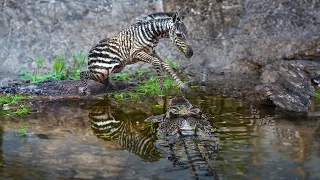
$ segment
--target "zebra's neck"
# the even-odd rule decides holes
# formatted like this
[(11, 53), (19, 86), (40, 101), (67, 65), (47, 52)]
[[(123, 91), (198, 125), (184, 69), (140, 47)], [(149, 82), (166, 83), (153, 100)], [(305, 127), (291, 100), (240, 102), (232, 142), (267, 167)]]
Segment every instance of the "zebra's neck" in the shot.
[(158, 19), (160, 20), (155, 20), (143, 22), (141, 23), (137, 23), (137, 27), (139, 30), (140, 35), (142, 35), (146, 40), (151, 41), (159, 40), (161, 38), (168, 38), (169, 36), (169, 32), (171, 27), (171, 23), (169, 19)]

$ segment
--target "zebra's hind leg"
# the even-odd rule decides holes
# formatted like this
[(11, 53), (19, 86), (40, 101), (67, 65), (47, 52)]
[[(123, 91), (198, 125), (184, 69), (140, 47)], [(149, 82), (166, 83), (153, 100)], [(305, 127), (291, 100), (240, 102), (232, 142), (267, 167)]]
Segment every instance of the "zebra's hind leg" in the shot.
[(110, 80), (109, 76), (103, 80), (102, 84), (105, 84), (103, 85), (107, 88), (105, 89), (112, 90), (114, 89), (114, 85), (113, 84)]

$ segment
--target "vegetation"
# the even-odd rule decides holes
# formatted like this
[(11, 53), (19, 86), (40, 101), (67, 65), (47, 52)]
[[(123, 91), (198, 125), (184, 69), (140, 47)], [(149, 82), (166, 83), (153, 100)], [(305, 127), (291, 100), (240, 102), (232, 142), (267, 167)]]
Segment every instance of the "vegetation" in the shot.
[(17, 129), (14, 131), (20, 135), (18, 136), (23, 136), (23, 137), (27, 135), (27, 132), (25, 128), (21, 127)]
[(7, 104), (11, 105), (13, 104), (17, 104), (22, 100), (27, 99), (25, 98), (29, 98), (30, 97), (26, 97), (18, 94), (16, 95), (4, 95), (0, 96), (0, 104)]
[(320, 100), (320, 92), (318, 90), (315, 95), (316, 99), (319, 100)]
[(159, 89), (157, 77), (153, 76), (152, 76), (146, 81), (138, 84), (138, 85), (135, 91), (127, 91), (108, 95), (117, 99), (128, 99), (139, 100), (142, 96), (147, 95), (160, 95), (169, 93), (172, 90), (178, 90), (178, 87), (176, 83), (173, 79), (168, 76), (161, 77), (163, 78), (163, 91), (162, 91)]
[[(28, 72), (24, 69), (20, 71), (23, 73), (22, 80), (27, 81), (31, 83), (38, 83), (43, 82), (49, 80), (65, 80), (70, 79), (72, 80), (79, 79), (80, 73), (84, 64), (87, 55), (81, 51), (79, 54), (72, 54), (72, 63), (67, 63), (66, 57), (60, 55), (54, 58), (52, 68), (45, 67), (45, 62), (49, 59), (45, 58), (38, 58), (40, 59), (29, 58), (34, 65), (32, 72)], [(171, 90), (176, 90), (178, 89), (177, 85), (173, 79), (167, 76), (162, 77), (163, 79), (163, 91), (160, 90), (158, 86), (158, 81), (156, 76), (150, 76), (150, 70), (138, 70), (137, 72), (132, 74), (124, 72), (110, 75), (110, 79), (121, 81), (129, 81), (134, 80), (140, 82), (135, 91), (122, 92), (109, 95), (117, 99), (131, 99), (138, 100), (141, 96), (146, 95), (160, 95), (164, 93), (168, 93), (170, 89)], [(178, 69), (179, 65), (171, 60), (166, 60), (167, 63), (172, 66), (173, 69)], [(23, 108), (15, 113), (18, 115), (23, 115), (29, 112), (24, 106)]]
[(47, 80), (56, 80), (79, 79), (81, 70), (85, 62), (87, 54), (80, 51), (79, 54), (72, 54), (72, 60), (73, 60), (71, 65), (68, 65), (67, 62), (66, 57), (65, 57), (61, 54), (54, 59), (52, 68), (49, 68), (45, 67), (44, 63), (49, 59), (45, 58), (42, 58), (38, 59), (30, 58), (30, 59), (35, 66), (32, 72), (28, 72), (24, 69), (21, 70), (22, 76), (21, 80), (25, 81), (29, 81), (31, 83), (36, 83), (43, 82)]
[(21, 104), (21, 101), (27, 99), (31, 98), (31, 96), (13, 95), (4, 95), (0, 96), (0, 116), (2, 115), (9, 116), (14, 115), (23, 116), (31, 113), (28, 107), (24, 105), (19, 105), (18, 107), (18, 104)]
[(30, 112), (29, 108), (24, 106), (19, 106), (22, 108), (17, 109), (15, 113), (16, 115), (21, 116), (27, 115), (31, 113)]

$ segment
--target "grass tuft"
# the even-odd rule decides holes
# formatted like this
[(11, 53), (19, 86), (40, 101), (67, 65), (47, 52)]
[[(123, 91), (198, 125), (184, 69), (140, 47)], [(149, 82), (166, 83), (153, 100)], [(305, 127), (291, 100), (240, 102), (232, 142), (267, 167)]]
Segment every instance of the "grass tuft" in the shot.
[(15, 115), (22, 116), (30, 114), (30, 111), (28, 107), (23, 105), (20, 105), (22, 100), (29, 99), (32, 97), (30, 96), (23, 96), (18, 94), (16, 95), (4, 95), (0, 96), (0, 116), (10, 116)]
[(318, 90), (315, 94), (315, 98), (318, 100), (320, 100), (320, 92)]
[(43, 82), (49, 80), (65, 80), (69, 79), (73, 80), (81, 78), (80, 77), (80, 73), (85, 62), (85, 60), (87, 56), (87, 54), (81, 51), (77, 54), (73, 53), (72, 56), (72, 64), (68, 64), (67, 61), (66, 57), (65, 57), (61, 54), (58, 56), (54, 57), (52, 68), (48, 68), (44, 66), (45, 61), (49, 60), (46, 58), (42, 58), (38, 59), (30, 58), (31, 61), (36, 64), (36, 65), (32, 71), (33, 72), (29, 72), (24, 69), (20, 70), (20, 71), (23, 75), (20, 79), (24, 81), (28, 81), (31, 83), (38, 83)]
[(14, 131), (20, 135), (18, 136), (25, 137), (27, 134), (27, 130), (25, 128), (21, 127), (17, 129)]

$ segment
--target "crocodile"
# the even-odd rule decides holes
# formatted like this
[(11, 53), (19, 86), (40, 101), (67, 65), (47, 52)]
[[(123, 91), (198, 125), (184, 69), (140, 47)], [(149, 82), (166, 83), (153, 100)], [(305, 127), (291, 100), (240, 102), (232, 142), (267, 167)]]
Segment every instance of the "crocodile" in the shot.
[(156, 146), (161, 149), (174, 166), (179, 166), (185, 169), (190, 169), (196, 179), (210, 178), (219, 179), (219, 178), (212, 165), (217, 155), (218, 145), (218, 138), (214, 136), (214, 129), (211, 125), (206, 116), (202, 114), (199, 108), (193, 105), (184, 97), (179, 97), (179, 96), (172, 99), (169, 105), (167, 112), (164, 114), (147, 118), (146, 121), (153, 123), (157, 123), (158, 126), (157, 131), (157, 137)]

